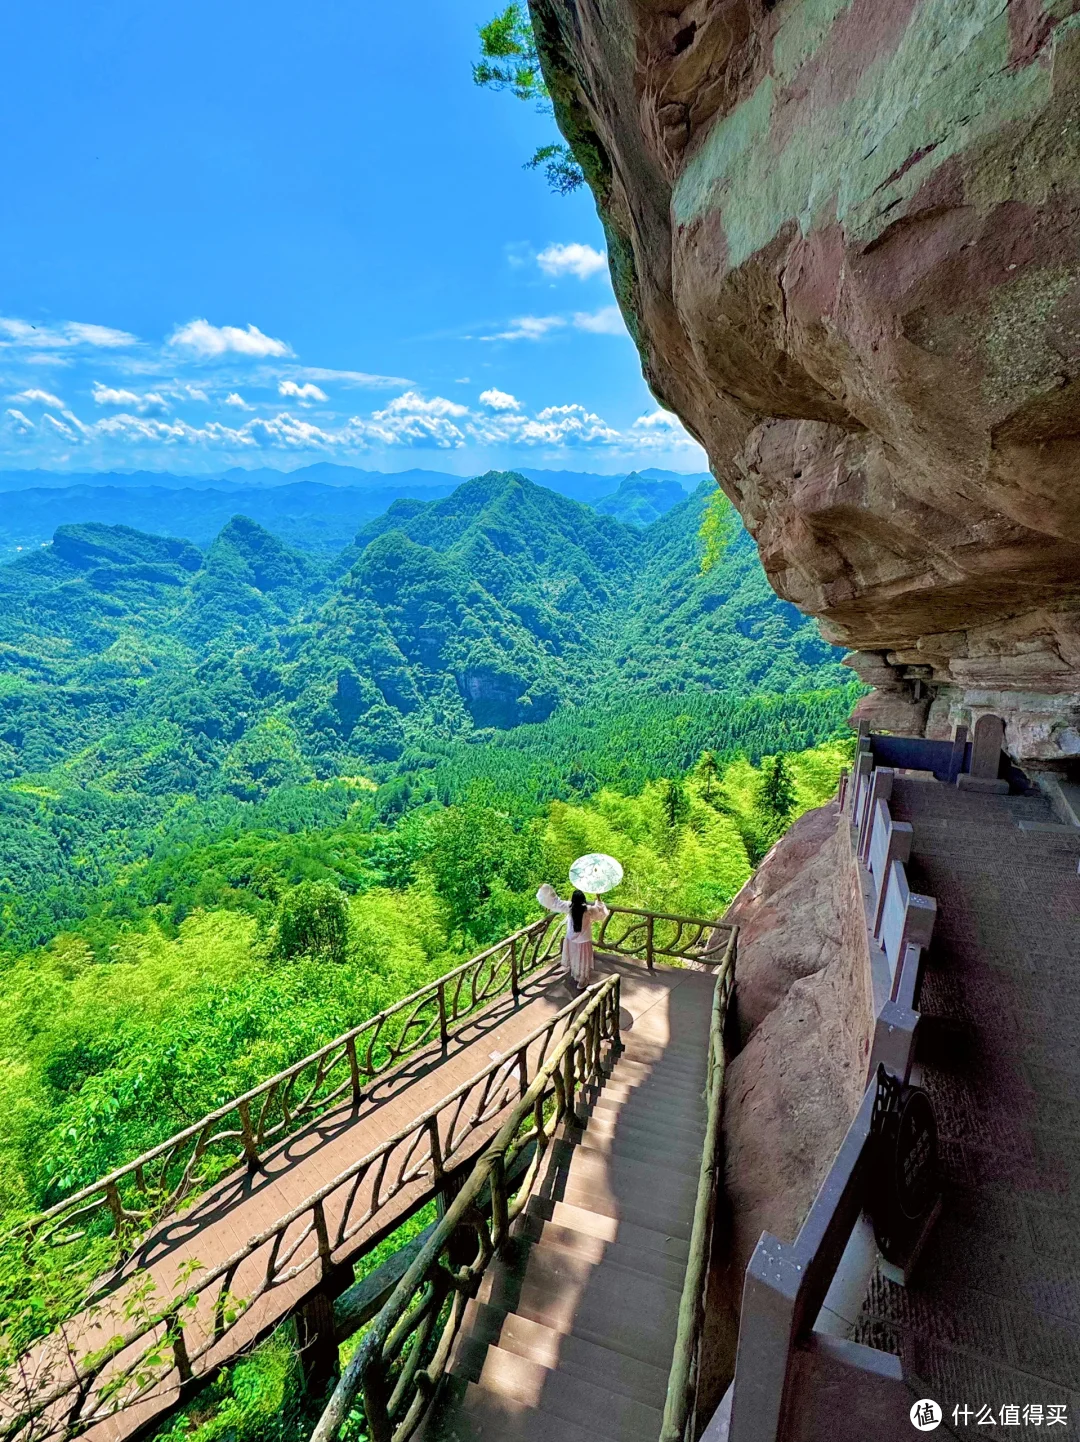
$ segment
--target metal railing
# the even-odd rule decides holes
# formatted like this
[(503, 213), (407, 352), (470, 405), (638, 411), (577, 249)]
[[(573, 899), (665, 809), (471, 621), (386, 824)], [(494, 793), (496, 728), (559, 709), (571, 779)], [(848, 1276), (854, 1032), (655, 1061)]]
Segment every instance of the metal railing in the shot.
[[(621, 1045), (619, 1027), (620, 978), (616, 974), (590, 988), (588, 1000), (474, 1168), (451, 1206), (371, 1327), (344, 1372), (312, 1436), (312, 1442), (331, 1442), (357, 1400), (361, 1397), (371, 1442), (406, 1442), (420, 1425), (445, 1371), (469, 1300), (476, 1295), (482, 1276), (527, 1203), (551, 1138), (562, 1119), (574, 1115), (577, 1090), (601, 1081)], [(524, 1177), (517, 1184), (509, 1181), (514, 1164), (533, 1149)], [(471, 1259), (463, 1262), (463, 1238), (470, 1243)]]
[(516, 998), (520, 982), (549, 964), (559, 954), (561, 918), (550, 916), (519, 931), (340, 1036), (151, 1149), (23, 1224), (27, 1233), (40, 1241), (52, 1237), (59, 1245), (80, 1240), (99, 1212), (108, 1211), (113, 1235), (128, 1241), (177, 1211), (184, 1201), (240, 1164), (258, 1165), (270, 1145), (339, 1104), (360, 1107), (368, 1087), (407, 1057), (438, 1041), (446, 1049), (456, 1026), (506, 990)]
[[(495, 1155), (514, 1156), (534, 1140), (539, 1158), (557, 1120), (544, 1115), (543, 1104), (555, 1088), (558, 1117), (573, 1106), (575, 1088), (598, 1071), (602, 1041), (618, 1044), (619, 977), (604, 980), (549, 1019), (518, 1044), (212, 1268), (182, 1267), (171, 1295), (159, 1298), (148, 1284), (149, 1273), (135, 1271), (108, 1297), (23, 1357), (0, 1398), (0, 1438), (69, 1437), (137, 1403), (171, 1405), (224, 1359), (220, 1343), (243, 1322), (242, 1343), (262, 1334), (295, 1307), (297, 1300), (330, 1280), (335, 1268), (397, 1225), (444, 1186), (447, 1172), (469, 1165), (511, 1105), (514, 1110), (477, 1167), (486, 1179), (493, 1172)], [(535, 1116), (534, 1128), (523, 1138), (517, 1134), (524, 1116)], [(460, 1220), (466, 1203), (447, 1212)], [(476, 1198), (467, 1183), (464, 1196)]]
[(717, 1193), (725, 1062), (724, 1033), (728, 1008), (734, 985), (737, 948), (737, 928), (731, 928), (726, 940), (713, 993), (705, 1092), (707, 1117), (687, 1266), (680, 1304), (676, 1339), (665, 1403), (659, 1442), (693, 1442), (697, 1435), (697, 1391)]

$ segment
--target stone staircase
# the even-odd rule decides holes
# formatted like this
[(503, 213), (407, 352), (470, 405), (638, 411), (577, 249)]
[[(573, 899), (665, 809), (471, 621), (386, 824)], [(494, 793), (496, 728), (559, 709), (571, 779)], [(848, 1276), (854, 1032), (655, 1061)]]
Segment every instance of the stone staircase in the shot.
[(517, 1224), (510, 1244), (488, 1269), (478, 1296), (469, 1305), (438, 1404), (420, 1435), (427, 1442), (593, 1442), (657, 1442), (660, 1430), (685, 1272), (706, 1120), (704, 1098), (712, 976), (700, 976), (700, 990), (684, 972), (681, 993), (693, 992), (697, 1006), (684, 1006), (671, 1040), (626, 1033), (627, 1046), (608, 1081), (580, 1112), (583, 1126), (571, 1128), (555, 1144), (542, 1182)]

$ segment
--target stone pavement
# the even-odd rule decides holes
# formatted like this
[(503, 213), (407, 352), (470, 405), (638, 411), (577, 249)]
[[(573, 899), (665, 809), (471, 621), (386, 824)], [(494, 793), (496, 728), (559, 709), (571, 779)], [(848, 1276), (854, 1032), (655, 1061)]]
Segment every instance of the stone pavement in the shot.
[[(911, 887), (936, 897), (940, 911), (922, 993), (917, 1075), (934, 1102), (940, 1132), (945, 1191), (943, 1212), (912, 1284), (906, 1290), (877, 1274), (871, 1280), (856, 1339), (901, 1356), (906, 1374), (946, 1412), (942, 1433), (981, 1438), (1066, 1437), (1080, 1430), (1080, 875), (1080, 835), (1050, 830), (1020, 830), (1018, 822), (1055, 822), (1042, 796), (993, 796), (965, 793), (938, 783), (897, 778), (891, 805), (893, 816), (914, 825)], [(1067, 1427), (1053, 1430), (1050, 1406), (1066, 1408)]]

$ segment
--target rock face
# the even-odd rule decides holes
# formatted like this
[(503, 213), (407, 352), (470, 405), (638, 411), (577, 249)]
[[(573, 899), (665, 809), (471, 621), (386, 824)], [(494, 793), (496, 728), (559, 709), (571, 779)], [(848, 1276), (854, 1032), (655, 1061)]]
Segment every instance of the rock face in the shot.
[(826, 638), (853, 648), (855, 669), (880, 689), (863, 707), (881, 726), (936, 735), (989, 709), (1006, 717), (1008, 747), (1021, 759), (1080, 755), (1080, 0), (529, 0), (558, 121), (586, 171), (606, 229), (615, 288), (652, 389), (706, 446), (717, 478), (742, 513), (777, 593), (819, 618)]
[(724, 1112), (725, 1192), (731, 1216), (720, 1252), (724, 1265), (710, 1280), (708, 1402), (717, 1404), (732, 1371), (739, 1304), (746, 1265), (763, 1230), (792, 1242), (863, 1098), (872, 1029), (872, 1011), (864, 916), (844, 821), (835, 803), (805, 814), (777, 844), (733, 902), (724, 920), (740, 925), (735, 997), (742, 1047), (727, 1065)]

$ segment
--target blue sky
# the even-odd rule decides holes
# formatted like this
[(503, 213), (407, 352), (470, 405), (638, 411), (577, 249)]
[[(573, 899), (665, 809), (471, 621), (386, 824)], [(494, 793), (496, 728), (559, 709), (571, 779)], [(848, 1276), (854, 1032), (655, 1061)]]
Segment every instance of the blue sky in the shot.
[(306, 7), (274, 0), (188, 0), (170, 7), (139, 0), (58, 0), (55, 4), (6, 6), (0, 21), (0, 131), (4, 180), (0, 205), (0, 468), (218, 470), (233, 464), (290, 468), (325, 459), (390, 471), (421, 465), (462, 474), (515, 463), (613, 472), (649, 465), (705, 470), (704, 454), (650, 396), (614, 302), (591, 196), (556, 197), (523, 164), (536, 145), (553, 138), (551, 122), (513, 98), (475, 89), (470, 76), (478, 26), (497, 9), (497, 0), (416, 0), (406, 9), (365, 0), (324, 0)]

